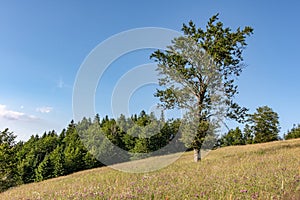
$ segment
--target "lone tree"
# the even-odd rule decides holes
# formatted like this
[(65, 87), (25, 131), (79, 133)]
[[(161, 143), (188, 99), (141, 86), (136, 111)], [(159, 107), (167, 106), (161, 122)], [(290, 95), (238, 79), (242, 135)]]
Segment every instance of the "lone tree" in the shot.
[(280, 129), (279, 124), (279, 117), (277, 113), (267, 106), (263, 106), (256, 109), (256, 112), (249, 117), (250, 126), (250, 130), (251, 130), (254, 136), (254, 143), (260, 143), (274, 141), (278, 140), (279, 136), (278, 134)]
[(242, 53), (247, 45), (245, 39), (253, 33), (253, 29), (247, 26), (243, 29), (239, 28), (234, 31), (227, 27), (223, 27), (223, 23), (219, 21), (218, 13), (210, 18), (206, 26), (206, 30), (199, 28), (191, 21), (187, 25), (183, 24), (182, 30), (184, 34), (183, 36), (173, 39), (172, 44), (165, 51), (157, 50), (149, 57), (158, 63), (157, 70), (160, 74), (159, 85), (162, 86), (154, 95), (161, 100), (161, 106), (166, 109), (171, 109), (176, 108), (188, 110), (192, 113), (196, 113), (194, 117), (197, 121), (197, 126), (193, 134), (189, 134), (183, 133), (182, 140), (188, 148), (194, 148), (194, 159), (197, 163), (201, 158), (200, 151), (205, 138), (209, 131), (213, 121), (212, 116), (219, 114), (216, 110), (218, 103), (221, 103), (227, 107), (221, 111), (229, 118), (242, 122), (244, 119), (247, 109), (238, 105), (232, 100), (237, 93), (237, 86), (235, 83), (236, 78), (240, 75), (244, 67)]

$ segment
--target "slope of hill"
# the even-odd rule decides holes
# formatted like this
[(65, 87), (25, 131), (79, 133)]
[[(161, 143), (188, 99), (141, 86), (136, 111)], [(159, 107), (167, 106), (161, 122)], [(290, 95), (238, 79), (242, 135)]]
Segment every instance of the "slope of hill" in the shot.
[[(171, 165), (163, 169), (154, 172), (146, 173), (125, 173), (106, 167), (84, 171), (67, 176), (53, 179), (41, 182), (24, 185), (14, 188), (0, 194), (0, 199), (101, 199), (291, 199), (300, 200), (300, 139), (284, 141), (242, 146), (227, 147), (211, 151), (200, 163), (193, 163), (192, 158), (192, 152), (185, 153), (181, 158)], [(144, 164), (151, 163), (151, 158), (143, 160)], [(137, 165), (134, 161), (123, 165)]]

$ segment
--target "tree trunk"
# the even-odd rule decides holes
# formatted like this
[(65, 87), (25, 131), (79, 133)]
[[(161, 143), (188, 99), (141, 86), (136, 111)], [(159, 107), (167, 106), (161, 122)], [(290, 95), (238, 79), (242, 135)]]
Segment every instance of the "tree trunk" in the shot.
[(197, 162), (201, 160), (201, 153), (199, 149), (194, 149), (194, 162)]

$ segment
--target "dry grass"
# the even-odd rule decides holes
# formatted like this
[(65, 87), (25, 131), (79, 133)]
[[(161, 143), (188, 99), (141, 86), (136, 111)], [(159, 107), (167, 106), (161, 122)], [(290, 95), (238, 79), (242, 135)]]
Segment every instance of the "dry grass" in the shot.
[[(49, 180), (38, 183), (29, 184), (14, 188), (0, 194), (0, 199), (101, 199), (202, 199), (263, 199), (291, 199), (300, 200), (300, 139), (295, 140), (284, 141), (252, 145), (222, 148), (213, 151), (199, 163), (192, 163), (192, 152), (184, 153), (181, 158), (171, 165), (161, 170), (148, 173), (136, 173), (136, 174), (120, 172), (107, 167), (84, 171), (67, 176)], [(137, 163), (134, 162), (130, 163), (125, 163), (126, 167), (130, 166), (134, 167)], [(151, 164), (151, 159), (142, 162)]]

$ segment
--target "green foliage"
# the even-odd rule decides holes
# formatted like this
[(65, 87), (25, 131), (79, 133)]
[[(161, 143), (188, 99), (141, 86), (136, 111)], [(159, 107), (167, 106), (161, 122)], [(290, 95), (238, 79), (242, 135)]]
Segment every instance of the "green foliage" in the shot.
[(239, 127), (235, 128), (237, 129), (232, 129), (226, 134), (221, 137), (220, 141), (220, 145), (223, 146), (241, 145), (242, 145), (246, 144), (246, 140), (245, 137)]
[(243, 132), (238, 128), (234, 130), (230, 130), (227, 134), (223, 135), (219, 140), (219, 145), (221, 146), (242, 145), (247, 144), (260, 143), (274, 141), (279, 139), (278, 132), (279, 134), (279, 127), (278, 114), (269, 107), (266, 106), (257, 108), (255, 114), (249, 114), (248, 122), (245, 126)]
[[(56, 135), (55, 131), (52, 131), (47, 134), (48, 133), (44, 133), (42, 137), (36, 136), (32, 136), (23, 146), (17, 153), (18, 164), (18, 168), (21, 178), (24, 183), (30, 183), (30, 182), (43, 180), (43, 177), (41, 180), (41, 177), (37, 177), (37, 170), (40, 164), (43, 162), (47, 155), (48, 155), (56, 148), (59, 143), (59, 139), (57, 133)], [(46, 164), (46, 160), (44, 164), (45, 166)], [(47, 159), (49, 159), (48, 156)]]
[(0, 131), (0, 192), (4, 191), (5, 190), (10, 187), (20, 184), (20, 180), (17, 172), (16, 157), (15, 155), (17, 146), (16, 147), (15, 140), (16, 136), (11, 132), (10, 133), (8, 129), (3, 130), (5, 131)]
[(284, 139), (287, 140), (289, 139), (300, 138), (300, 124), (298, 124), (296, 128), (295, 124), (294, 126), (291, 130), (287, 132), (288, 133), (284, 135)]
[(65, 160), (64, 156), (63, 147), (61, 146), (57, 146), (55, 150), (51, 152), (49, 156), (50, 162), (51, 162), (53, 167), (52, 174), (51, 176), (53, 177), (57, 177), (65, 174)]
[(246, 124), (244, 128), (244, 134), (245, 144), (252, 144), (254, 143), (253, 139), (254, 137), (252, 129), (252, 127), (247, 124)]
[(71, 173), (81, 170), (85, 168), (85, 164), (83, 159), (82, 159), (87, 152), (85, 148), (79, 138), (78, 139), (66, 144), (66, 146), (64, 150), (64, 161), (66, 169), (68, 174)]
[(24, 183), (29, 183), (34, 181), (35, 179), (35, 169), (42, 160), (39, 160), (36, 151), (38, 151), (38, 146), (37, 148), (40, 139), (38, 135), (34, 136), (31, 136), (31, 137), (28, 141), (24, 143), (23, 147), (17, 152), (18, 164), (18, 170), (20, 174), (21, 178)]
[(36, 175), (35, 176), (35, 181), (40, 181), (50, 178), (54, 177), (53, 174), (53, 164), (50, 159), (48, 154), (38, 166), (36, 170), (35, 171)]
[[(188, 142), (187, 145), (191, 145), (195, 149), (200, 149), (206, 136), (211, 128), (215, 126), (210, 118), (218, 113), (213, 111), (214, 102), (223, 103), (227, 105), (226, 112), (226, 116), (241, 122), (244, 120), (246, 109), (241, 107), (232, 100), (237, 92), (237, 87), (235, 84), (235, 79), (242, 71), (243, 67), (242, 63), (243, 59), (242, 55), (243, 51), (247, 45), (245, 41), (247, 36), (251, 35), (253, 31), (252, 27), (239, 28), (235, 31), (223, 26), (223, 23), (219, 21), (217, 14), (209, 19), (205, 30), (197, 27), (191, 20), (188, 25), (184, 24), (182, 30), (184, 33), (184, 37), (175, 38), (172, 42), (172, 46), (169, 46), (166, 51), (157, 50), (150, 56), (159, 64), (157, 69), (162, 76), (159, 81), (160, 86), (162, 86), (166, 89), (157, 89), (155, 96), (159, 98), (163, 107), (167, 109), (180, 108), (186, 109), (197, 113), (196, 120), (198, 124), (193, 133), (191, 131), (183, 132), (183, 141)], [(224, 94), (223, 96), (217, 96), (217, 88), (222, 86)], [(192, 136), (192, 140), (188, 139)]]
[(124, 132), (122, 132), (114, 119), (110, 120), (109, 120), (102, 124), (102, 127), (101, 127), (104, 134), (110, 141), (111, 142), (115, 145), (119, 147), (124, 149), (125, 147), (125, 145), (123, 141), (122, 142), (122, 138), (124, 134)]
[[(151, 113), (148, 115), (144, 110), (138, 115), (134, 115), (128, 119), (122, 114), (117, 120), (106, 117), (102, 119), (101, 124), (93, 123), (84, 134), (80, 133), (81, 138), (86, 146), (96, 158), (106, 163), (104, 164), (127, 161), (131, 159), (138, 159), (146, 157), (145, 153), (149, 156), (168, 144), (172, 135), (174, 136), (178, 130), (172, 127), (173, 121), (164, 122), (164, 120), (158, 119)], [(167, 153), (180, 151), (180, 149), (169, 149), (164, 151)], [(120, 148), (126, 151), (119, 155), (118, 153)], [(180, 141), (179, 143), (176, 147), (180, 146)]]
[(141, 138), (136, 140), (134, 148), (131, 151), (131, 152), (136, 153), (141, 153), (140, 155), (142, 156), (139, 156), (139, 154), (133, 154), (138, 156), (133, 157), (133, 159), (138, 159), (145, 158), (142, 153), (149, 153), (150, 152), (149, 143), (148, 139), (144, 138)]
[(257, 108), (255, 113), (251, 115), (249, 115), (249, 120), (250, 126), (249, 126), (247, 131), (252, 132), (253, 136), (254, 136), (253, 141), (254, 143), (258, 143), (267, 142), (278, 140), (279, 136), (278, 135), (280, 127), (279, 126), (279, 117), (277, 113), (267, 106), (265, 106)]

